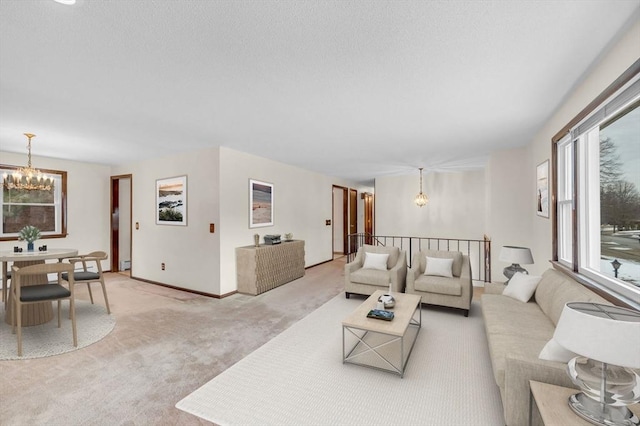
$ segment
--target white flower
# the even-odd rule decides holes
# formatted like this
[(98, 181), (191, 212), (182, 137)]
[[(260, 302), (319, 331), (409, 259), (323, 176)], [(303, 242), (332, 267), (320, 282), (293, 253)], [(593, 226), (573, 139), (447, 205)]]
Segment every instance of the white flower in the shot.
[(27, 243), (32, 243), (40, 238), (41, 236), (40, 230), (36, 226), (27, 225), (20, 230), (18, 238), (22, 241), (23, 240), (29, 242)]

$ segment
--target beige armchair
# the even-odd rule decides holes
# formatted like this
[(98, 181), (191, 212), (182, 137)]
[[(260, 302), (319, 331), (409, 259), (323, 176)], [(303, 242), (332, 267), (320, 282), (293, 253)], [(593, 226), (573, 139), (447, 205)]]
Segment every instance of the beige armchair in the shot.
[[(347, 299), (352, 294), (370, 295), (377, 290), (387, 290), (391, 282), (392, 292), (404, 292), (407, 268), (406, 252), (396, 247), (375, 246), (366, 244), (359, 248), (355, 259), (351, 262), (345, 265), (345, 295)], [(386, 264), (380, 269), (371, 268), (371, 260), (375, 258), (379, 260), (378, 254), (387, 254)], [(374, 254), (370, 257), (369, 261), (365, 262), (367, 253)], [(367, 263), (367, 268), (362, 268)]]
[[(465, 318), (469, 313), (473, 292), (469, 257), (459, 252), (425, 250), (415, 254), (412, 260), (412, 267), (407, 271), (406, 292), (422, 296), (422, 303), (456, 308), (464, 310)], [(427, 268), (427, 257), (437, 259), (452, 259), (450, 270), (452, 277), (448, 277), (437, 275), (424, 275)], [(429, 270), (430, 274), (442, 272), (442, 265), (448, 263), (434, 260)]]

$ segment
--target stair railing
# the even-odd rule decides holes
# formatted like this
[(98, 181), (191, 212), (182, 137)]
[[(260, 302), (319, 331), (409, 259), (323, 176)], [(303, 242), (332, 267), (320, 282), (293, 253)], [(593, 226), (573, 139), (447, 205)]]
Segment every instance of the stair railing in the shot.
[(432, 237), (383, 236), (366, 233), (356, 233), (347, 235), (348, 241), (347, 261), (352, 262), (359, 248), (366, 244), (396, 247), (407, 252), (407, 264), (410, 268), (413, 260), (413, 254), (423, 250), (459, 251), (469, 256), (472, 270), (472, 280), (487, 282), (491, 282), (491, 241), (489, 237), (484, 235), (482, 240), (472, 239), (463, 239)]

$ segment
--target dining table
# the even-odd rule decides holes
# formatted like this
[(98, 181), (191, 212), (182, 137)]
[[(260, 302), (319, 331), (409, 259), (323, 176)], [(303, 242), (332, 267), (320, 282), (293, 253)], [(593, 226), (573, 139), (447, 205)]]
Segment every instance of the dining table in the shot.
[[(7, 281), (8, 265), (11, 261), (14, 266), (21, 267), (44, 263), (46, 260), (53, 259), (60, 261), (66, 258), (77, 256), (79, 250), (68, 248), (49, 248), (43, 252), (38, 250), (18, 252), (12, 251), (0, 251), (0, 258), (2, 273), (2, 299), (5, 305), (5, 323), (12, 324), (13, 307), (12, 298), (12, 293), (8, 291)], [(52, 301), (37, 303), (24, 305), (22, 312), (22, 326), (31, 326), (43, 324), (53, 319), (54, 315)], [(39, 275), (25, 276), (25, 280), (21, 285), (28, 285), (45, 284), (49, 281), (46, 274)]]

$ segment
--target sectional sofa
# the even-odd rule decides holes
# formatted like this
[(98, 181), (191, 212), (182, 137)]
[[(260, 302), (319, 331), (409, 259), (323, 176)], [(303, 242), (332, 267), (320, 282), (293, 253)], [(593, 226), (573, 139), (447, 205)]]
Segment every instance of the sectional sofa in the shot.
[(500, 390), (503, 406), (506, 426), (522, 426), (529, 425), (529, 405), (530, 399), (529, 380), (533, 380), (562, 386), (575, 388), (566, 371), (566, 362), (542, 360), (538, 357), (552, 337), (564, 306), (567, 302), (578, 301), (611, 304), (601, 297), (559, 271), (548, 269), (542, 276), (531, 299), (526, 303), (504, 294), (505, 285), (497, 283), (487, 283), (481, 300), (483, 316), (495, 381)]

